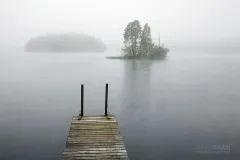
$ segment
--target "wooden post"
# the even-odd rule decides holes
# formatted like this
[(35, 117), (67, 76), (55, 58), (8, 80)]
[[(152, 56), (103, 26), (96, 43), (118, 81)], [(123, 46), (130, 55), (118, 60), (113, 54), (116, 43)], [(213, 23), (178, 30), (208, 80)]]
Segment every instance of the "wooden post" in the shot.
[(105, 98), (105, 116), (108, 116), (108, 112), (107, 114), (108, 110), (108, 84), (106, 84)]
[(83, 117), (84, 113), (84, 86), (82, 83), (81, 88), (81, 112), (80, 116)]

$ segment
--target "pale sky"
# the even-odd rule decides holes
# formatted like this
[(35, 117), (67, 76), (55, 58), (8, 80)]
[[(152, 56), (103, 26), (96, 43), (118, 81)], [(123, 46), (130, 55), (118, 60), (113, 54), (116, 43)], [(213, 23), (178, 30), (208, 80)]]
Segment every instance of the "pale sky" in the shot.
[(158, 32), (161, 32), (161, 40), (167, 43), (174, 43), (182, 41), (187, 41), (198, 38), (210, 38), (240, 36), (240, 1), (238, 0), (0, 0), (0, 44), (5, 44), (24, 45), (29, 38), (50, 33), (73, 32), (82, 32), (96, 37), (102, 39), (107, 46), (118, 42), (122, 42), (122, 35), (125, 27), (128, 22), (137, 19), (143, 24), (148, 22), (152, 29), (153, 40), (157, 40)]

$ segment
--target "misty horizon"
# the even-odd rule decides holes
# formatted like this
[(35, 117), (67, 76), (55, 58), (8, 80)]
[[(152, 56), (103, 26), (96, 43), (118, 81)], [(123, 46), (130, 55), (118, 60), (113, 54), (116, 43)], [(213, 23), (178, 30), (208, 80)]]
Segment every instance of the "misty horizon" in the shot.
[(177, 0), (163, 1), (151, 0), (147, 3), (144, 1), (129, 0), (131, 1), (109, 1), (111, 0), (97, 1), (92, 0), (86, 1), (77, 1), (75, 0), (70, 2), (65, 0), (51, 1), (44, 0), (40, 1), (23, 0), (25, 1), (10, 0), (0, 2), (0, 17), (2, 25), (0, 25), (1, 36), (0, 41), (0, 45), (6, 45), (19, 47), (24, 45), (30, 38), (48, 34), (55, 34), (72, 32), (77, 33), (82, 33), (90, 35), (100, 39), (109, 47), (121, 45), (123, 39), (122, 35), (126, 24), (132, 20), (139, 19), (142, 23), (147, 23), (151, 26), (153, 41), (157, 43), (159, 31), (161, 35), (161, 42), (170, 46), (173, 44), (187, 44), (203, 42), (214, 41), (234, 37), (240, 38), (240, 23), (237, 19), (239, 13), (238, 8), (240, 2), (236, 0), (229, 0), (231, 1), (221, 0), (217, 1), (213, 0), (194, 1), (190, 0)]

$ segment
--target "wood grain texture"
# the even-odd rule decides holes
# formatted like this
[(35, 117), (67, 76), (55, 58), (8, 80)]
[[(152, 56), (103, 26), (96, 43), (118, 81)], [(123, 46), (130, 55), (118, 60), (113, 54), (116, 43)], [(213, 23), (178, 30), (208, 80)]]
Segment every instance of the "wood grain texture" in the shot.
[(70, 128), (69, 135), (66, 142), (66, 147), (63, 152), (62, 156), (62, 160), (68, 160), (95, 159), (118, 160), (122, 159), (127, 160), (129, 159), (121, 136), (117, 122), (114, 116), (107, 116), (109, 117), (101, 116), (87, 116), (81, 117), (75, 116), (77, 117), (73, 117), (72, 122)]

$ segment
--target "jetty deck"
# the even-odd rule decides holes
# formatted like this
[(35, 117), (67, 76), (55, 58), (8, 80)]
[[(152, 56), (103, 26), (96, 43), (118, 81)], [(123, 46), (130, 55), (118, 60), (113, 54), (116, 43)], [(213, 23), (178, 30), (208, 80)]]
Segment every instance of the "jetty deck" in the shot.
[[(83, 85), (82, 87), (82, 97), (81, 114), (72, 118), (72, 120), (66, 144), (66, 147), (63, 152), (62, 156), (62, 160), (70, 160), (93, 159), (110, 160), (108, 159), (117, 160), (123, 160), (121, 159), (127, 160), (129, 159), (124, 144), (122, 137), (121, 137), (119, 128), (115, 117), (111, 115), (108, 115), (107, 110), (107, 98), (106, 98), (105, 109), (105, 116), (83, 116)], [(107, 92), (108, 88), (106, 85), (106, 97), (107, 97)]]

